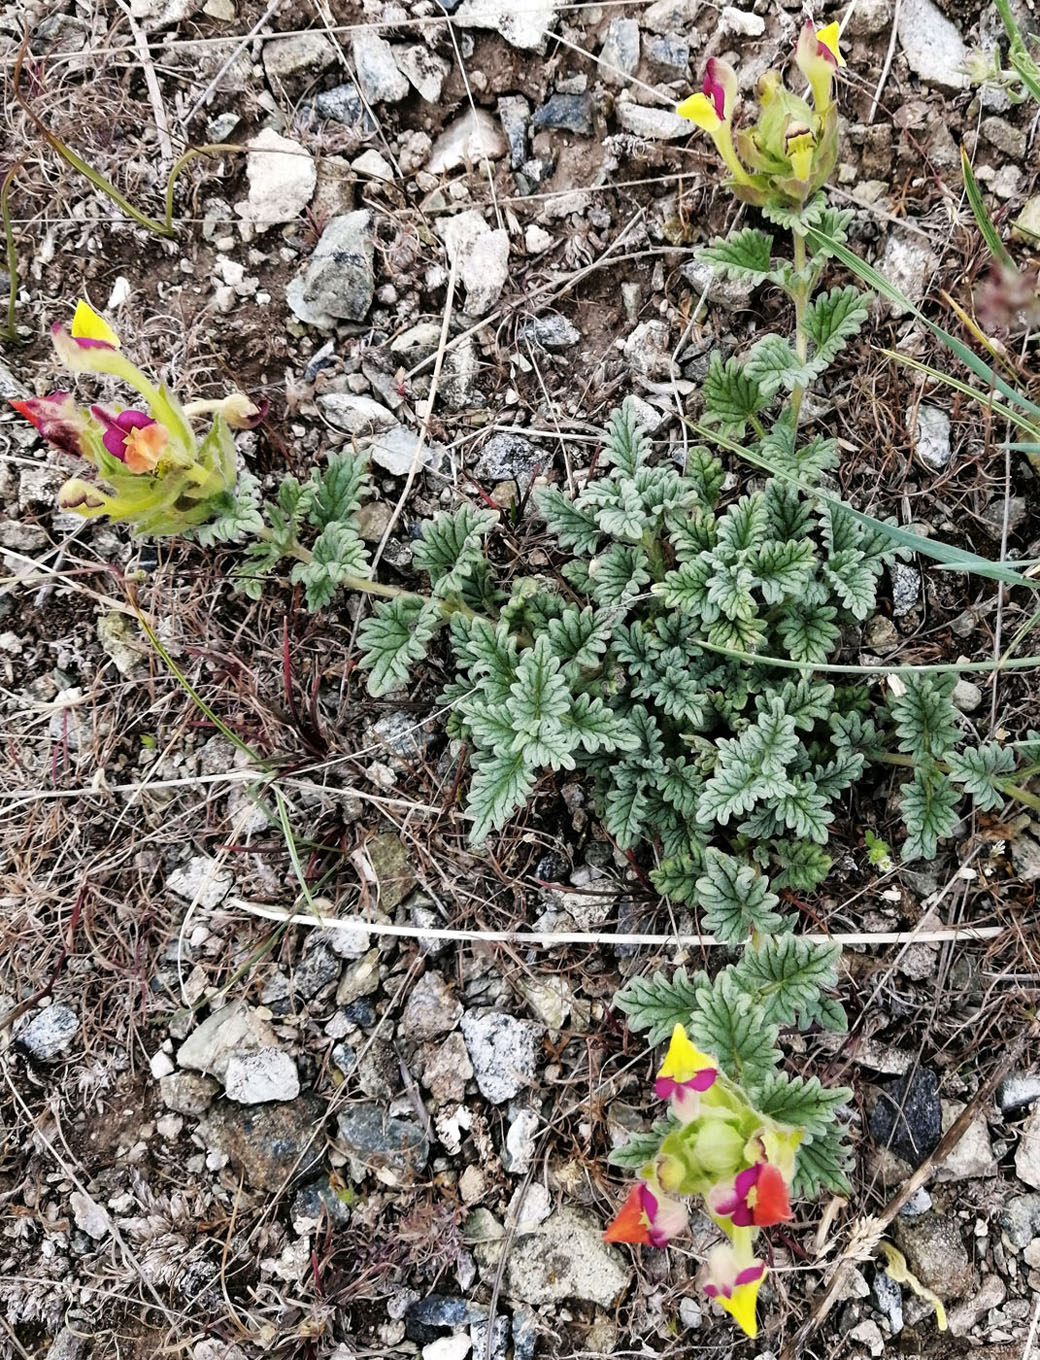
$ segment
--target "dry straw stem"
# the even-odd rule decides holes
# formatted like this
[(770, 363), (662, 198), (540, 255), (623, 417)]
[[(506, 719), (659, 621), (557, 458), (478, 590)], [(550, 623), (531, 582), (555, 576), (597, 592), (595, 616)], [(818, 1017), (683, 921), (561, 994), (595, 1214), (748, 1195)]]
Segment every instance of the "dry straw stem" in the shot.
[(927, 1182), (933, 1171), (951, 1154), (1003, 1079), (1018, 1061), (1028, 1045), (1040, 1036), (1040, 1021), (1034, 1020), (1020, 1031), (986, 1081), (941, 1139), (932, 1153), (912, 1174), (876, 1217), (853, 1223), (849, 1244), (835, 1265), (826, 1289), (807, 1320), (781, 1350), (780, 1360), (795, 1360), (805, 1352), (810, 1342), (838, 1300), (848, 1272), (855, 1262), (868, 1259), (903, 1205)]
[[(482, 943), (502, 943), (534, 947), (577, 945), (670, 946), (677, 947), (714, 947), (726, 944), (713, 935), (673, 933), (669, 934), (606, 933), (550, 930), (545, 931), (477, 930), (409, 926), (368, 921), (365, 917), (337, 918), (314, 912), (294, 912), (276, 905), (251, 902), (236, 897), (228, 899), (228, 904), (255, 917), (284, 924), (406, 938)], [(995, 939), (1007, 932), (1004, 926), (962, 927), (885, 932), (807, 934), (799, 937), (814, 943), (836, 943), (849, 946), (924, 944)]]

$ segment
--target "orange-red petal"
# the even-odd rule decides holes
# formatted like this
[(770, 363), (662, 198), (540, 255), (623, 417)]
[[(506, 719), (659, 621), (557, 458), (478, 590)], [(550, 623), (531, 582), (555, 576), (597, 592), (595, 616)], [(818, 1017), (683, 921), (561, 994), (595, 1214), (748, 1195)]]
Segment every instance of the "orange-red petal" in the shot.
[(643, 1205), (641, 1187), (637, 1185), (632, 1187), (620, 1211), (604, 1232), (604, 1241), (646, 1245), (651, 1243), (650, 1226)]

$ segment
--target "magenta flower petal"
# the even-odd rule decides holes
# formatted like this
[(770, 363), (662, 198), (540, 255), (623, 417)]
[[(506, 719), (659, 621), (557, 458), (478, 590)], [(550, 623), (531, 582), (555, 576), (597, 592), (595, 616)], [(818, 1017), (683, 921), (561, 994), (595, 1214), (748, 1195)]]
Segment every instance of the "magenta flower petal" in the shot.
[(10, 402), (11, 406), (30, 421), (48, 443), (73, 456), (84, 456), (82, 438), (87, 428), (88, 423), (83, 413), (79, 410), (70, 394), (63, 392), (57, 392), (44, 397)]
[(114, 351), (116, 347), (107, 341), (71, 335), (60, 323), (56, 322), (51, 327), (52, 335), (56, 336), (61, 335), (82, 349), (105, 349)]
[(734, 1282), (735, 1287), (755, 1282), (763, 1277), (766, 1268), (764, 1262), (757, 1262), (753, 1265), (745, 1268), (737, 1273)]

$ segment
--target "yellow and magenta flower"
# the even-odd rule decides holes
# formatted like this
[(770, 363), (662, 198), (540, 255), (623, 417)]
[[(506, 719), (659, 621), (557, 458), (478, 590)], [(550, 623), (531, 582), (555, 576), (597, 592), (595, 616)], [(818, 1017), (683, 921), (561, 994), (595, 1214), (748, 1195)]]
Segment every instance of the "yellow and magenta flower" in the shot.
[(688, 119), (709, 133), (735, 181), (745, 183), (749, 178), (736, 153), (732, 139), (732, 123), (737, 97), (737, 76), (732, 67), (722, 59), (712, 58), (707, 63), (701, 91), (689, 97), (677, 106), (676, 111), (679, 116)]
[(673, 1110), (684, 1123), (696, 1117), (699, 1106), (698, 1095), (712, 1087), (718, 1076), (718, 1066), (716, 1061), (696, 1048), (689, 1039), (682, 1024), (675, 1024), (667, 1053), (655, 1081), (655, 1093), (658, 1099), (671, 1100)]
[(795, 54), (796, 64), (811, 86), (816, 109), (822, 118), (831, 106), (834, 75), (839, 67), (845, 67), (846, 63), (839, 46), (839, 24), (834, 22), (817, 31), (811, 21), (807, 21), (799, 36)]
[[(79, 408), (71, 395), (64, 391), (12, 403), (53, 447), (89, 462), (100, 473), (98, 485), (75, 476), (59, 490), (59, 506), (87, 517), (106, 516), (112, 520), (130, 522), (137, 532), (156, 536), (180, 533), (219, 514), (236, 482), (235, 452), (229, 427), (248, 428), (262, 420), (267, 408), (238, 392), (218, 401), (195, 403), (194, 410), (184, 407), (164, 385), (157, 386), (121, 352), (121, 340), (107, 321), (84, 301), (79, 301), (69, 328), (57, 323), (51, 332), (58, 358), (75, 374), (98, 373), (117, 377), (142, 399), (133, 406)], [(190, 421), (191, 414), (211, 414), (214, 418), (206, 436), (197, 438)]]
[(708, 1271), (703, 1283), (704, 1292), (722, 1306), (750, 1338), (755, 1339), (758, 1331), (756, 1309), (758, 1293), (766, 1274), (766, 1264), (752, 1256), (739, 1255), (731, 1246), (723, 1245), (712, 1251), (708, 1261)]
[(169, 431), (153, 418), (140, 411), (127, 408), (114, 416), (96, 404), (90, 408), (92, 414), (106, 429), (101, 441), (111, 455), (121, 461), (131, 473), (151, 472), (156, 466), (169, 440)]

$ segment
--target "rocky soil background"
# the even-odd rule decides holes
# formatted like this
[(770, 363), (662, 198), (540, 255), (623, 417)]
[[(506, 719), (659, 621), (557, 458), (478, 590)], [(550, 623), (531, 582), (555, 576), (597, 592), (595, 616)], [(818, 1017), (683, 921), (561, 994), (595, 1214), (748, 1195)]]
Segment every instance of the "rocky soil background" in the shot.
[[(67, 474), (21, 422), (0, 415), (4, 848), (0, 867), (0, 1356), (132, 1357), (497, 1360), (620, 1354), (778, 1354), (806, 1315), (855, 1218), (877, 1210), (983, 1086), (1037, 1004), (1040, 831), (1025, 820), (978, 819), (937, 864), (878, 875), (853, 835), (829, 890), (797, 905), (818, 929), (905, 932), (963, 921), (995, 928), (988, 942), (849, 948), (842, 985), (852, 1036), (837, 1046), (790, 1036), (791, 1063), (855, 1088), (856, 1200), (831, 1206), (822, 1258), (817, 1204), (777, 1234), (759, 1342), (743, 1344), (692, 1281), (711, 1225), (667, 1253), (617, 1251), (600, 1238), (622, 1192), (605, 1154), (652, 1118), (651, 1059), (610, 1004), (622, 979), (661, 964), (710, 962), (698, 949), (613, 944), (615, 932), (695, 932), (695, 921), (668, 913), (602, 835), (578, 785), (545, 786), (507, 834), (474, 857), (456, 809), (457, 765), (439, 729), (437, 655), (414, 693), (373, 703), (354, 668), (355, 601), (310, 618), (286, 586), (254, 606), (227, 591), (232, 553), (132, 543), (124, 532), (54, 513), (54, 492)], [(411, 540), (422, 517), (467, 495), (510, 511), (504, 549), (529, 568), (543, 550), (527, 498), (533, 478), (564, 479), (591, 461), (608, 410), (632, 393), (653, 438), (679, 454), (712, 347), (731, 352), (776, 317), (776, 299), (712, 280), (692, 251), (737, 219), (707, 145), (671, 112), (713, 54), (735, 62), (745, 89), (793, 48), (800, 6), (476, 0), (302, 4), (237, 0), (119, 0), (7, 8), (0, 18), (9, 203), (21, 274), (15, 316), (24, 344), (3, 346), (0, 396), (52, 390), (58, 379), (44, 335), (81, 294), (118, 320), (127, 351), (193, 397), (240, 387), (272, 402), (265, 426), (239, 440), (245, 462), (273, 485), (354, 439), (370, 453), (379, 489), (364, 524), (374, 546), (408, 490), (383, 566), (408, 581)], [(949, 318), (943, 290), (965, 305), (989, 264), (963, 196), (958, 144), (967, 146), (990, 207), (1023, 263), (1040, 228), (1035, 107), (964, 74), (974, 49), (996, 49), (1002, 30), (988, 5), (864, 0), (813, 17), (845, 20), (844, 148), (834, 197), (856, 208), (854, 244), (916, 301)], [(863, 1262), (812, 1347), (819, 1356), (979, 1355), (1005, 1360), (1036, 1354), (1040, 1290), (1040, 1066), (1028, 1047), (954, 1151), (898, 1216), (893, 1235), (919, 1278), (948, 1302), (950, 1330), (938, 1335), (930, 1305)], [(980, 411), (881, 359), (882, 344), (945, 365), (920, 329), (883, 307), (812, 413), (842, 438), (841, 488), (858, 504), (990, 555), (1040, 556), (1035, 481), (1027, 463), (1005, 458)], [(1029, 614), (985, 583), (904, 565), (852, 651), (905, 662), (987, 657)], [(218, 144), (179, 175), (170, 241), (141, 227), (59, 158), (36, 119), (152, 214), (185, 147)], [(960, 684), (957, 703), (980, 732), (1040, 725), (1029, 683)], [(138, 626), (136, 599), (180, 672), (231, 731), (288, 768), (275, 797), (199, 709)], [(895, 833), (891, 786), (859, 789), (848, 824)], [(600, 932), (599, 946), (537, 948), (480, 934), (524, 929)], [(298, 903), (359, 924), (339, 931), (283, 927), (257, 913)], [(1037, 369), (1029, 335), (1015, 335), (1024, 386)]]

